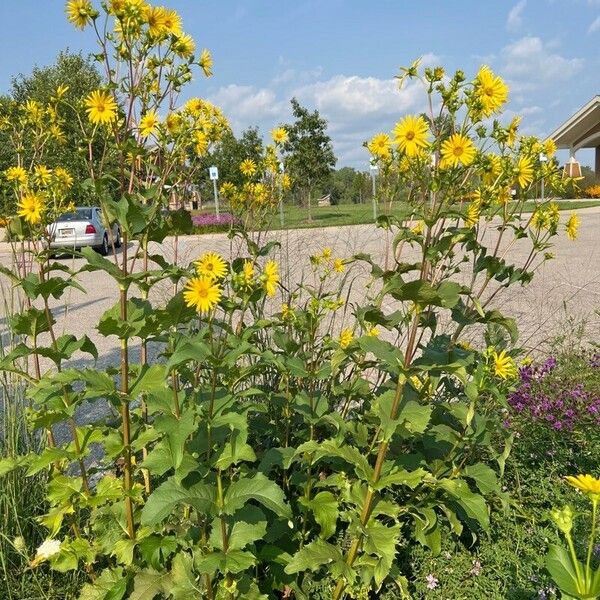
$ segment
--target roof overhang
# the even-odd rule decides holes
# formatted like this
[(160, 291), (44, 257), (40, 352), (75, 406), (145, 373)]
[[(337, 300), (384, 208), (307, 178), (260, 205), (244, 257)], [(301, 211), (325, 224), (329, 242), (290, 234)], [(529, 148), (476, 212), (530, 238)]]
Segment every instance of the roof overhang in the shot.
[(595, 147), (600, 145), (600, 95), (597, 95), (554, 131), (549, 137), (554, 140), (558, 148), (576, 150), (587, 147)]

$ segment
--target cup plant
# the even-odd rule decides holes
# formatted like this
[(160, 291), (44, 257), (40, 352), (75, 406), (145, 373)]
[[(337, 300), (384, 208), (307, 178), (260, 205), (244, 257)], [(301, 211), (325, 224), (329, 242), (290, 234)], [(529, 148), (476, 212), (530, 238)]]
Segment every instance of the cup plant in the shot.
[[(10, 274), (32, 303), (11, 321), (13, 329), (28, 339), (0, 364), (27, 380), (31, 427), (49, 432), (44, 452), (1, 463), (0, 472), (16, 468), (48, 472), (48, 539), (32, 555), (31, 568), (83, 569), (89, 580), (81, 592), (81, 599), (224, 598), (314, 597), (318, 588), (329, 598), (364, 598), (390, 585), (406, 596), (409, 583), (395, 561), (398, 545), (417, 542), (438, 553), (444, 525), (454, 534), (477, 536), (489, 529), (489, 511), (508, 502), (499, 484), (512, 439), (494, 411), (484, 411), (488, 399), (506, 397), (515, 376), (515, 323), (492, 307), (494, 299), (507, 287), (528, 284), (537, 265), (551, 257), (548, 251), (560, 224), (552, 203), (539, 204), (532, 216), (521, 215), (526, 190), (544, 176), (548, 189), (563, 185), (556, 160), (539, 163), (540, 141), (518, 136), (516, 120), (504, 127), (497, 118), (508, 94), (503, 81), (484, 66), (473, 80), (412, 64), (399, 79), (420, 79), (429, 98), (430, 114), (403, 118), (384, 143), (370, 144), (380, 164), (405, 192), (403, 214), (381, 217), (379, 224), (393, 239), (386, 266), (363, 254), (343, 260), (327, 248), (311, 258), (312, 280), (284, 282), (273, 257), (277, 243), (234, 231), (241, 249), (231, 262), (210, 251), (186, 267), (152, 252), (152, 243), (187, 229), (183, 218), (166, 223), (161, 211), (173, 189), (186, 186), (196, 156), (217, 140), (227, 123), (218, 109), (198, 98), (177, 109), (177, 98), (196, 66), (210, 74), (210, 55), (204, 50), (198, 55), (176, 12), (138, 0), (111, 0), (97, 8), (88, 0), (69, 0), (66, 14), (75, 27), (94, 30), (99, 42), (98, 60), (105, 65), (106, 86), (87, 98), (83, 135), (90, 147), (90, 185), (108, 221), (117, 221), (123, 233), (123, 251), (110, 260), (84, 248), (80, 272), (59, 265), (39, 246), (33, 254), (39, 271), (31, 275)], [(97, 334), (119, 341), (119, 367), (89, 368), (73, 360), (83, 352), (97, 358), (97, 349), (89, 337), (55, 336), (50, 302), (88, 270), (113, 279), (116, 305), (99, 317)], [(81, 425), (73, 417), (84, 402), (101, 399), (113, 409), (112, 417)], [(348, 270), (366, 267), (368, 280), (363, 298), (354, 299)], [(53, 362), (53, 369), (31, 375), (19, 362), (28, 355)], [(512, 264), (509, 251), (517, 241), (531, 249), (522, 265)], [(51, 433), (60, 422), (70, 422), (72, 440), (57, 444)], [(34, 240), (43, 235), (46, 216), (42, 206), (30, 223)], [(469, 332), (486, 331), (484, 347), (477, 349), (462, 339)], [(149, 362), (149, 343), (162, 349), (158, 360)], [(137, 341), (143, 349), (137, 362), (130, 348)], [(91, 461), (92, 447), (101, 448), (102, 456)], [(106, 191), (117, 182), (117, 200)], [(164, 282), (172, 292), (165, 301)], [(520, 189), (512, 203), (511, 188)]]
[(588, 474), (565, 477), (568, 483), (583, 493), (590, 501), (592, 506), (591, 527), (586, 550), (585, 561), (581, 562), (578, 558), (572, 533), (574, 526), (575, 513), (571, 507), (567, 505), (561, 509), (555, 509), (551, 511), (551, 516), (557, 527), (564, 536), (567, 543), (567, 548), (555, 544), (551, 546), (546, 559), (546, 566), (553, 579), (565, 598), (594, 599), (600, 597), (600, 568), (594, 568), (592, 562), (594, 551), (597, 547), (596, 541), (598, 504), (600, 500), (600, 480)]

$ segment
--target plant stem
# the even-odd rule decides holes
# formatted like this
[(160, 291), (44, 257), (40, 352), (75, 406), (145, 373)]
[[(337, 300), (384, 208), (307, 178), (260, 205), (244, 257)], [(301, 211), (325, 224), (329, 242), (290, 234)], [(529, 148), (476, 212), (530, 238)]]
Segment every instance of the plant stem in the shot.
[(592, 527), (589, 541), (586, 564), (586, 584), (587, 586), (591, 585), (592, 577), (591, 564), (591, 560), (595, 543), (597, 522), (597, 511), (598, 499), (592, 499)]
[[(132, 482), (131, 439), (131, 424), (128, 395), (129, 391), (129, 378), (128, 345), (127, 338), (122, 338), (121, 342), (120, 359), (120, 377), (122, 432), (123, 446), (125, 507), (129, 539), (135, 539), (135, 529), (133, 513), (133, 504), (131, 496)], [(126, 323), (128, 317), (127, 304), (127, 288), (126, 284), (120, 284), (120, 319)], [(128, 238), (127, 233), (123, 233), (123, 252), (122, 269), (123, 275), (127, 275), (127, 248)]]

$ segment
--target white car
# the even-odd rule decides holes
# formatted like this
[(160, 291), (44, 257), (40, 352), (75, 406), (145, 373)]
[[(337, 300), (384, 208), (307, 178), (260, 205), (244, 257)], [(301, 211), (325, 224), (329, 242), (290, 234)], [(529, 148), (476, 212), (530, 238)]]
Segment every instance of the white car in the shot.
[[(111, 241), (109, 232), (103, 221), (101, 208), (95, 207), (78, 207), (73, 211), (62, 214), (56, 221), (48, 226), (47, 230), (50, 237), (49, 248), (54, 249), (75, 250), (89, 245), (103, 255), (107, 255), (111, 247)], [(121, 233), (119, 227), (116, 223), (112, 225), (113, 240), (115, 247), (121, 247)]]

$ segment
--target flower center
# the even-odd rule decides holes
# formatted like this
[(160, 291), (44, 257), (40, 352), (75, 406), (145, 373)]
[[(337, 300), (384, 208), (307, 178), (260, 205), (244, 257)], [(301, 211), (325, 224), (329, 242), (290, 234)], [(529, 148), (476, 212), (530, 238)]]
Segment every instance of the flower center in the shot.
[(453, 150), (453, 154), (458, 157), (462, 155), (464, 150), (462, 146), (458, 145), (456, 146), (455, 146)]
[(415, 132), (413, 131), (408, 131), (406, 134), (406, 139), (410, 141), (412, 141), (415, 137)]

